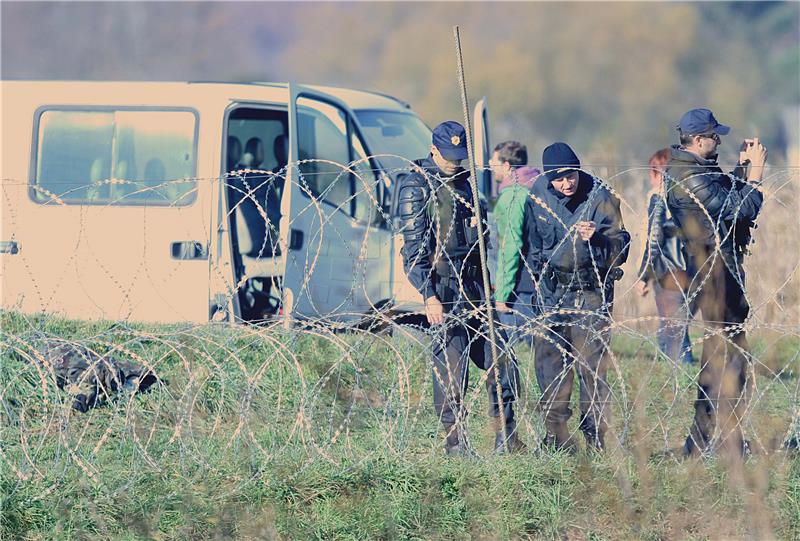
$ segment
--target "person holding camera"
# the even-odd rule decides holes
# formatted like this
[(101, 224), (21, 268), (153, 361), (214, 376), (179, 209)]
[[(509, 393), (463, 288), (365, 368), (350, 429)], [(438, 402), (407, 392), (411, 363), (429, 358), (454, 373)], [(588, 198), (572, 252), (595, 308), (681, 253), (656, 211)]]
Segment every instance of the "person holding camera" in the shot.
[(740, 425), (746, 406), (749, 371), (749, 349), (743, 325), (749, 314), (742, 263), (751, 240), (751, 231), (762, 206), (763, 196), (760, 187), (768, 151), (757, 138), (745, 139), (739, 150), (739, 162), (731, 173), (725, 174), (717, 163), (717, 149), (731, 128), (719, 123), (709, 109), (699, 108), (685, 112), (677, 127), (681, 144), (673, 146), (665, 176), (668, 207), (685, 241), (688, 279), (687, 302), (697, 300), (706, 328), (707, 337), (704, 341), (693, 425), (684, 445), (684, 455), (697, 456), (712, 452), (718, 448), (740, 455), (747, 451)]

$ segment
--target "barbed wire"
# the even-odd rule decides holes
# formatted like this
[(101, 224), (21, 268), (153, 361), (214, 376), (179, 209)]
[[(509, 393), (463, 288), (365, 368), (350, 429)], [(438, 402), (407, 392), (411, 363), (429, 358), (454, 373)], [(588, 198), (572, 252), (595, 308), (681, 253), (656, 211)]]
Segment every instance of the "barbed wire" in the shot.
[[(104, 485), (105, 461), (123, 460), (134, 470), (162, 471), (168, 463), (190, 479), (196, 468), (221, 469), (213, 454), (238, 449), (254, 463), (248, 474), (231, 480), (231, 494), (257, 481), (266, 464), (290, 452), (299, 455), (307, 466), (318, 458), (340, 468), (378, 452), (400, 455), (439, 455), (446, 440), (433, 408), (432, 381), (443, 387), (464, 381), (464, 387), (446, 396), (469, 453), (483, 458), (495, 453), (484, 393), (498, 367), (489, 361), (467, 386), (465, 374), (438, 373), (433, 358), (452, 333), (465, 333), (464, 352), (489, 340), (485, 312), (469, 290), (481, 279), (464, 275), (457, 261), (440, 248), (455, 236), (459, 212), (474, 213), (472, 199), (410, 162), (388, 174), (422, 172), (431, 198), (423, 210), (431, 223), (418, 242), (435, 245), (430, 266), (450, 269), (457, 295), (467, 300), (459, 311), (445, 312), (442, 326), (428, 325), (421, 315), (421, 297), (402, 274), (421, 262), (412, 254), (403, 266), (400, 245), (407, 228), (396, 212), (396, 181), (387, 186), (366, 167), (376, 155), (345, 165), (325, 160), (304, 160), (273, 171), (244, 168), (217, 178), (180, 179), (153, 184), (109, 179), (55, 193), (56, 180), (39, 186), (17, 179), (2, 179), (3, 239), (19, 243), (17, 254), (3, 253), (2, 367), (0, 373), (1, 458), (15, 478), (11, 491), (34, 480), (50, 480), (45, 499), (69, 476), (83, 475), (97, 491), (125, 489)], [(605, 450), (625, 457), (641, 447), (662, 460), (685, 443), (698, 390), (706, 384), (703, 365), (681, 363), (663, 353), (655, 328), (687, 329), (691, 350), (708, 349), (700, 359), (743, 359), (744, 390), (729, 406), (754, 455), (780, 456), (800, 431), (800, 246), (797, 239), (800, 184), (797, 166), (770, 168), (761, 185), (764, 199), (749, 255), (732, 266), (723, 254), (735, 234), (694, 195), (688, 196), (715, 231), (706, 266), (698, 268), (679, 302), (686, 308), (703, 298), (721, 268), (730, 274), (750, 312), (742, 322), (710, 316), (656, 315), (651, 301), (632, 297), (646, 232), (631, 230), (624, 276), (615, 283), (592, 251), (590, 277), (600, 291), (597, 305), (546, 301), (542, 280), (558, 263), (547, 258), (535, 269), (520, 252), (520, 272), (529, 272), (537, 290), (513, 306), (521, 324), (496, 314), (500, 336), (493, 345), (520, 373), (513, 400), (516, 434), (532, 449), (547, 450), (547, 396), (574, 376), (601, 378), (608, 389), (589, 388), (568, 423), (569, 437), (576, 440), (589, 413), (607, 426)], [(624, 223), (648, 222), (643, 187), (617, 184), (616, 179), (651, 169), (636, 164), (606, 180), (590, 174), (595, 198), (607, 193), (618, 201)], [(216, 302), (208, 323), (189, 323), (179, 317), (184, 299), (182, 264), (206, 265), (209, 284), (197, 290), (202, 302)], [(576, 227), (534, 192), (530, 199), (563, 235), (553, 240), (552, 253), (563, 250), (575, 261), (583, 248)], [(163, 239), (193, 239), (199, 230), (208, 255), (197, 261), (164, 258)], [(74, 213), (42, 222), (28, 211), (42, 202), (21, 203), (19, 187), (29, 187), (47, 198), (42, 208), (76, 209)], [(109, 185), (134, 187), (107, 204), (70, 201), (71, 196)], [(562, 367), (546, 382), (538, 376), (544, 343), (558, 353)], [(117, 234), (129, 246), (110, 251), (118, 201), (129, 214)], [(490, 216), (481, 214), (494, 245), (487, 264), (494, 275), (498, 233)], [(166, 324), (141, 323), (136, 314), (149, 302)], [(196, 186), (207, 180), (218, 184), (222, 209)], [(710, 442), (721, 446), (730, 426), (720, 417)], [(731, 217), (741, 215), (743, 202), (727, 195)], [(599, 349), (575, 347), (575, 332)], [(513, 334), (532, 337), (534, 347), (508, 338)], [(292, 242), (291, 229), (302, 228), (302, 246)], [(167, 220), (154, 216), (155, 208), (177, 213)], [(195, 185), (169, 195), (166, 186)], [(59, 245), (49, 260), (45, 256), (48, 242)], [(291, 306), (285, 302), (289, 281), (294, 288)], [(149, 207), (151, 195), (167, 205)], [(178, 206), (191, 192), (195, 202)]]

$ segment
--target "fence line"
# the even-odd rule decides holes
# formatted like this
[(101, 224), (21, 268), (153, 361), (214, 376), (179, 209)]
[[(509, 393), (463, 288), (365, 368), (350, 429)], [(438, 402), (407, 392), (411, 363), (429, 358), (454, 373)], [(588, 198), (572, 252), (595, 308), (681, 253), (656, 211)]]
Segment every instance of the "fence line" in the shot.
[[(391, 185), (371, 173), (373, 156), (346, 165), (324, 160), (303, 160), (276, 171), (238, 170), (219, 178), (180, 179), (156, 183), (110, 179), (54, 191), (55, 183), (29, 187), (46, 198), (38, 204), (29, 202), (27, 181), (2, 179), (3, 241), (18, 243), (17, 253), (3, 253), (2, 358), (0, 404), (4, 436), (0, 456), (20, 482), (48, 476), (54, 454), (63, 477), (77, 469), (94, 483), (106, 452), (133, 454), (134, 467), (162, 468), (165, 460), (178, 460), (188, 477), (196, 466), (214, 467), (208, 453), (237, 447), (257, 464), (293, 450), (337, 464), (377, 452), (439, 454), (444, 440), (431, 403), (431, 350), (443, 330), (467, 326), (473, 341), (488, 340), (480, 305), (446, 317), (442, 328), (430, 328), (417, 316), (421, 299), (401, 274), (397, 244), (404, 231), (393, 207), (396, 171), (390, 171)], [(797, 441), (800, 424), (800, 326), (798, 318), (800, 167), (771, 168), (763, 181), (764, 202), (744, 269), (730, 268), (750, 305), (750, 316), (742, 323), (694, 318), (689, 323), (691, 348), (720, 347), (747, 359), (747, 394), (734, 422), (743, 429), (753, 454), (772, 454)], [(566, 365), (551, 384), (558, 386), (576, 365), (595, 372), (592, 359), (569, 347), (561, 329), (573, 326), (608, 349), (608, 397), (590, 397), (590, 410), (601, 400), (609, 430), (609, 452), (626, 452), (642, 446), (654, 453), (678, 447), (687, 435), (700, 378), (698, 365), (674, 364), (660, 352), (654, 326), (685, 324), (681, 317), (657, 317), (650, 302), (632, 296), (644, 234), (631, 227), (630, 255), (614, 295), (612, 315), (591, 323), (599, 309), (546, 304), (538, 290), (529, 307), (539, 314), (525, 321), (521, 333), (556, 346)], [(520, 369), (521, 390), (516, 398), (517, 431), (531, 448), (545, 437), (538, 387), (532, 348), (507, 338), (514, 329), (506, 321), (494, 346)], [(479, 371), (465, 392), (462, 431), (475, 455), (491, 455), (483, 387), (491, 371)], [(647, 165), (613, 166), (628, 168), (598, 183), (619, 199), (625, 225), (647, 222), (641, 188), (624, 184), (623, 178), (649, 169)], [(212, 323), (176, 323), (189, 306), (211, 301), (218, 295)], [(444, 231), (435, 180), (430, 178), (434, 215), (428, 239)], [(689, 304), (702, 294), (713, 274), (701, 270), (682, 302)], [(555, 246), (580, 250), (575, 226), (560, 222), (567, 233)], [(199, 272), (201, 288), (192, 290), (183, 270), (208, 265)], [(201, 246), (179, 244), (169, 258), (162, 240), (200, 241)], [(284, 290), (293, 283), (291, 327), (287, 325)], [(601, 265), (594, 261), (592, 271), (603, 287), (603, 308), (609, 308)], [(725, 236), (716, 238), (710, 267), (721, 258)], [(86, 415), (75, 414), (77, 396), (89, 393)], [(81, 314), (82, 324), (39, 312)], [(231, 325), (234, 306), (249, 325)], [(745, 331), (752, 337), (749, 352), (736, 337)], [(228, 206), (218, 213), (217, 198), (227, 193)], [(160, 317), (173, 323), (160, 325), (137, 322)], [(498, 239), (493, 221), (486, 220), (495, 247)], [(543, 261), (535, 284), (553, 263)], [(570, 422), (570, 435), (579, 433), (575, 414)], [(112, 195), (111, 186), (133, 189)], [(491, 273), (496, 269), (495, 255), (489, 254)], [(167, 218), (155, 214), (160, 209), (174, 213)], [(170, 189), (193, 182), (188, 191)], [(472, 200), (456, 201), (471, 210)]]

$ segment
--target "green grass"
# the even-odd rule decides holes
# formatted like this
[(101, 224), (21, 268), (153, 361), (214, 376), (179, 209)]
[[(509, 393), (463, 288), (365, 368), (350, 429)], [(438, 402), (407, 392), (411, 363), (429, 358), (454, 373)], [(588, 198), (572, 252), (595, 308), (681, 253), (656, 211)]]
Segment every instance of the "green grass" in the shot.
[[(521, 434), (533, 449), (529, 454), (501, 458), (491, 454), (492, 434), (484, 414), (487, 406), (477, 370), (473, 370), (469, 395), (471, 441), (482, 458), (445, 459), (431, 406), (429, 371), (422, 346), (411, 337), (241, 327), (129, 326), (44, 319), (34, 321), (6, 312), (1, 317), (0, 411), (2, 539), (581, 539), (639, 539), (800, 538), (800, 461), (796, 456), (771, 452), (749, 459), (742, 468), (728, 468), (720, 461), (682, 461), (662, 456), (663, 450), (680, 445), (690, 421), (696, 369), (673, 373), (668, 363), (656, 360), (652, 344), (631, 335), (616, 337), (613, 347), (617, 360), (611, 379), (614, 390), (614, 433), (623, 445), (602, 455), (584, 453), (573, 456), (536, 450), (543, 429), (535, 408), (537, 392), (530, 350), (519, 349), (525, 396), (518, 406)], [(105, 406), (81, 415), (70, 410), (68, 396), (25, 358), (45, 336), (69, 339), (90, 347), (149, 362), (168, 383), (145, 395), (118, 395)], [(747, 437), (770, 451), (780, 444), (798, 410), (798, 341), (789, 337), (754, 337), (752, 349), (760, 358), (756, 396), (746, 424)]]

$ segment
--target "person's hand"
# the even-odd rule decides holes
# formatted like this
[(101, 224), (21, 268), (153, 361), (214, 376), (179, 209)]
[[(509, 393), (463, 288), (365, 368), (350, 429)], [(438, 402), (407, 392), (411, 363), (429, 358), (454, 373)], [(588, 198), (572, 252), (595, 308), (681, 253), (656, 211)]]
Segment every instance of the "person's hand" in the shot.
[(576, 224), (576, 229), (582, 240), (589, 241), (594, 233), (596, 232), (596, 223), (593, 221), (581, 221)]
[(425, 310), (428, 323), (432, 325), (437, 325), (443, 323), (443, 307), (439, 299), (433, 296), (425, 300)]
[(502, 313), (510, 312), (511, 310), (509, 306), (504, 302), (496, 302), (495, 304), (497, 312), (504, 312)]
[(752, 139), (745, 139), (740, 148), (739, 159), (739, 163), (744, 164), (749, 163), (755, 167), (763, 167), (766, 162), (768, 151), (757, 137)]
[(751, 165), (755, 167), (763, 167), (766, 163), (768, 151), (764, 145), (760, 142), (758, 138), (754, 138), (752, 145), (749, 146), (749, 157)]
[(742, 165), (748, 164), (750, 160), (749, 155), (749, 148), (753, 143), (753, 139), (745, 139), (740, 146), (739, 151), (739, 158), (738, 163)]
[(649, 292), (649, 287), (646, 281), (642, 280), (641, 280), (636, 283), (635, 287), (636, 291), (641, 297), (645, 297)]

